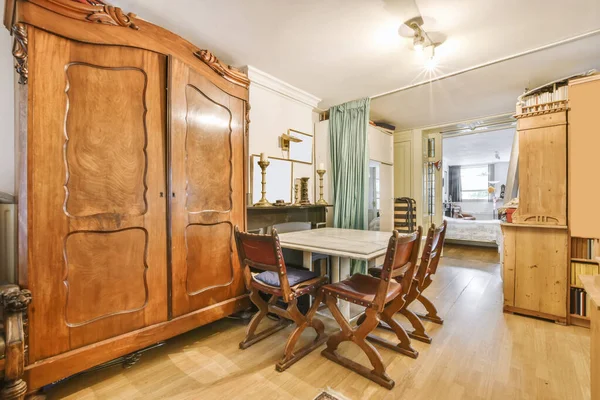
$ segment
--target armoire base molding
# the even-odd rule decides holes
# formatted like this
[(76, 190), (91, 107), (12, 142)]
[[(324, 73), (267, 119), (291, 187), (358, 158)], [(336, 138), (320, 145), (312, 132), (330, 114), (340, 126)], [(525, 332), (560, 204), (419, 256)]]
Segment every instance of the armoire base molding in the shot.
[(28, 386), (28, 392), (32, 393), (43, 386), (70, 376), (80, 371), (85, 370), (164, 340), (168, 339), (227, 316), (231, 314), (246, 309), (251, 305), (247, 294), (245, 294), (208, 307), (173, 319), (168, 321), (134, 331), (43, 360), (26, 366), (24, 376)]

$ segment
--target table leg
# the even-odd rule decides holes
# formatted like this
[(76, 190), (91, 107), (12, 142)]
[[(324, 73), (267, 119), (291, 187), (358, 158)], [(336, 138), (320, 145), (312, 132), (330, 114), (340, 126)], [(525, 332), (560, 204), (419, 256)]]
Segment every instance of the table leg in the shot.
[(331, 283), (335, 283), (340, 281), (340, 258), (335, 256), (331, 256)]
[(342, 280), (346, 279), (350, 277), (351, 262), (350, 258), (343, 257), (341, 258), (340, 259), (340, 275), (339, 279)]
[(312, 254), (312, 252), (308, 251), (304, 251), (303, 254), (303, 267), (311, 271), (313, 271)]
[[(350, 270), (351, 260), (345, 257), (341, 257), (339, 264), (340, 265), (339, 272), (339, 279), (342, 280), (346, 279), (350, 277)], [(342, 313), (347, 320), (351, 320), (350, 309), (350, 304), (348, 301), (340, 300), (338, 304), (339, 304), (339, 308)]]

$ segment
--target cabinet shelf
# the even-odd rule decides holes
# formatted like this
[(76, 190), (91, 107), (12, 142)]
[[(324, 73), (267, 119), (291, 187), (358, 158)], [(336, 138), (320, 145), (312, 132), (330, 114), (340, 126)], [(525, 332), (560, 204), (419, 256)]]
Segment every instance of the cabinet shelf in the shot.
[(589, 321), (591, 319), (587, 316), (584, 316), (576, 314), (570, 314), (571, 318), (575, 318)]
[(589, 317), (583, 316), (576, 314), (570, 314), (570, 323), (573, 325), (582, 327), (586, 328), (590, 328), (590, 324), (591, 322)]
[(572, 263), (573, 262), (577, 262), (595, 264), (599, 264), (600, 262), (599, 258), (597, 256), (595, 259), (591, 259), (575, 258), (571, 258)]

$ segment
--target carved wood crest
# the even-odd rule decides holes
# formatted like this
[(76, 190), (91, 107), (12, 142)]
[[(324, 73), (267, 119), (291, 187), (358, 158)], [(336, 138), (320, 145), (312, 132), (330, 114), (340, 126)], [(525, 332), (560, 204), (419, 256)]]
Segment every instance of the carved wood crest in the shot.
[(249, 87), (250, 81), (248, 77), (242, 72), (231, 66), (221, 63), (219, 59), (213, 54), (208, 50), (204, 49), (198, 51), (194, 53), (195, 56), (205, 63), (212, 69), (220, 75), (231, 82), (239, 85), (245, 87)]
[(15, 69), (20, 76), (19, 83), (22, 84), (27, 84), (28, 76), (28, 53), (27, 48), (28, 46), (27, 29), (26, 25), (22, 23), (18, 23), (13, 26), (12, 31), (14, 38), (13, 51), (13, 55), (15, 58)]
[(100, 0), (29, 0), (29, 1), (52, 11), (71, 18), (92, 22), (117, 26), (128, 27), (136, 30), (140, 28), (134, 22), (136, 15), (133, 13), (126, 13), (120, 8), (109, 5)]

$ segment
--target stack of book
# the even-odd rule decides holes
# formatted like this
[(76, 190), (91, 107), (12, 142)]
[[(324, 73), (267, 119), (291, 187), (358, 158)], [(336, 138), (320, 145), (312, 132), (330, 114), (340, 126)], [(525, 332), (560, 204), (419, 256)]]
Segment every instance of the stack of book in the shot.
[(568, 100), (568, 86), (566, 81), (558, 83), (554, 83), (546, 86), (535, 91), (530, 92), (531, 94), (521, 97), (516, 106), (516, 114), (518, 115), (524, 113), (551, 111), (557, 109), (561, 109), (566, 106), (565, 102)]
[(584, 289), (572, 287), (570, 293), (570, 313), (575, 315), (586, 316), (589, 308), (589, 297)]
[(583, 238), (575, 238), (575, 237), (571, 239), (571, 252), (572, 258), (587, 259), (592, 260), (596, 255), (596, 248), (597, 240), (593, 239)]
[(578, 287), (583, 287), (581, 280), (579, 278), (580, 275), (599, 275), (599, 268), (598, 264), (594, 263), (571, 262), (571, 284)]

